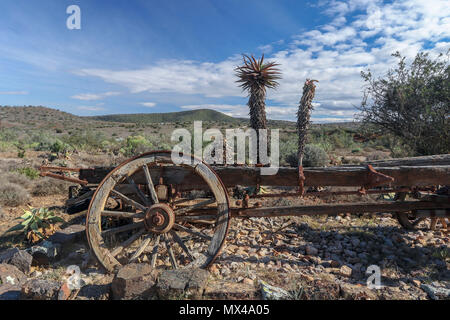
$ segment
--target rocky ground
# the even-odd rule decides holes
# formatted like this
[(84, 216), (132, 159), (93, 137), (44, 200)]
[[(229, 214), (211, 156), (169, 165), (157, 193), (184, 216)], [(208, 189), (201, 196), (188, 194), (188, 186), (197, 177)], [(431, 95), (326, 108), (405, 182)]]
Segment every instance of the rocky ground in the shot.
[[(344, 215), (316, 217), (232, 219), (225, 247), (216, 262), (207, 271), (197, 270), (155, 271), (145, 264), (134, 264), (124, 267), (115, 274), (108, 274), (99, 267), (89, 251), (85, 238), (83, 213), (73, 216), (64, 213), (66, 194), (52, 196), (33, 196), (27, 204), (12, 208), (3, 207), (0, 213), (0, 299), (222, 299), (412, 299), (450, 299), (450, 251), (448, 246), (450, 238), (448, 231), (438, 230), (432, 231), (422, 226), (418, 231), (408, 231), (402, 228), (392, 215), (370, 216)], [(15, 224), (27, 205), (35, 207), (49, 207), (68, 222), (46, 241), (34, 245), (28, 244), (17, 236), (6, 236), (2, 233)], [(380, 281), (381, 289), (369, 288), (366, 283), (370, 275), (365, 272), (379, 268), (381, 275)], [(102, 163), (103, 159), (85, 159), (81, 157), (74, 162), (68, 161), (67, 166)], [(275, 199), (265, 205), (294, 205), (289, 199)], [(11, 159), (2, 166), (14, 166), (19, 159)], [(306, 204), (319, 203), (317, 199), (300, 200)], [(334, 202), (340, 199), (327, 199), (326, 202)], [(36, 154), (35, 161), (41, 161)]]
[[(317, 218), (310, 217), (275, 219), (254, 218), (232, 221), (226, 245), (221, 256), (208, 271), (198, 270), (154, 271), (146, 264), (134, 264), (124, 267), (116, 274), (106, 274), (92, 259), (84, 239), (83, 225), (75, 224), (66, 229), (59, 231), (45, 242), (25, 250), (7, 249), (0, 254), (0, 299), (118, 299), (259, 299), (263, 298), (306, 299), (450, 299), (450, 259), (448, 245), (449, 235), (441, 231), (423, 231), (409, 232), (400, 228), (395, 220), (388, 216), (378, 217), (350, 217), (337, 216)], [(381, 289), (368, 289), (366, 269), (372, 265), (377, 265), (381, 272)], [(74, 274), (73, 265), (80, 267), (79, 290), (69, 288)]]

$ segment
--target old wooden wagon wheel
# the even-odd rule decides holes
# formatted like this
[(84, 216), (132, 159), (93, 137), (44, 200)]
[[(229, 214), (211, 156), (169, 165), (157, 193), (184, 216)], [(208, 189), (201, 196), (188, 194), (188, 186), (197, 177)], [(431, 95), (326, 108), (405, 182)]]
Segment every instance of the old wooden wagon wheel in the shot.
[[(448, 229), (450, 225), (449, 219), (444, 217), (442, 218), (433, 218), (425, 216), (418, 215), (416, 211), (412, 211), (405, 213), (397, 213), (397, 219), (401, 226), (409, 230), (416, 230), (422, 228), (434, 230), (438, 228)], [(401, 193), (396, 193), (395, 198), (396, 201), (405, 201), (407, 194), (406, 192), (399, 192)]]
[[(109, 173), (99, 185), (90, 204), (87, 217), (87, 231), (89, 245), (102, 266), (111, 272), (117, 267), (133, 262), (149, 263), (155, 268), (180, 268), (192, 266), (206, 267), (214, 262), (224, 244), (229, 225), (230, 215), (228, 195), (225, 188), (217, 174), (206, 164), (189, 155), (184, 156), (191, 163), (177, 165), (172, 162), (170, 151), (159, 151), (147, 153), (124, 162)], [(118, 200), (124, 205), (117, 206)], [(196, 183), (191, 188), (194, 179)]]

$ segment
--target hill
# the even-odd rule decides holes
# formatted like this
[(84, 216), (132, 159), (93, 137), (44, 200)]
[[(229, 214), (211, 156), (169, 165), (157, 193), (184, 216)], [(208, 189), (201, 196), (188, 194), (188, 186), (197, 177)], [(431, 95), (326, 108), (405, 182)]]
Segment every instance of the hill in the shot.
[(117, 122), (136, 123), (169, 123), (180, 122), (205, 121), (211, 121), (225, 123), (239, 123), (246, 120), (232, 117), (217, 111), (208, 109), (202, 109), (196, 110), (166, 113), (151, 113), (129, 114), (122, 114), (108, 115), (89, 117), (94, 120)]

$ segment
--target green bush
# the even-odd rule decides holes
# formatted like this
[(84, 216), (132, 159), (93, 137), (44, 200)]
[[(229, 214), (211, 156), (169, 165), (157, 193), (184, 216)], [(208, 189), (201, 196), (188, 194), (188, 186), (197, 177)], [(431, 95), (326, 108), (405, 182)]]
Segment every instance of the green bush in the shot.
[(33, 180), (34, 179), (38, 178), (40, 175), (39, 171), (33, 168), (29, 167), (27, 167), (23, 168), (17, 169), (17, 172), (28, 177), (28, 178)]
[(14, 207), (25, 204), (29, 199), (29, 195), (27, 191), (21, 186), (17, 184), (7, 182), (0, 185), (0, 204), (7, 206)]
[[(330, 162), (329, 158), (326, 152), (320, 147), (316, 145), (309, 144), (306, 145), (304, 150), (303, 165), (305, 167), (319, 167), (326, 166)], [(292, 166), (296, 167), (298, 164), (298, 158), (297, 151), (293, 152), (285, 160)]]

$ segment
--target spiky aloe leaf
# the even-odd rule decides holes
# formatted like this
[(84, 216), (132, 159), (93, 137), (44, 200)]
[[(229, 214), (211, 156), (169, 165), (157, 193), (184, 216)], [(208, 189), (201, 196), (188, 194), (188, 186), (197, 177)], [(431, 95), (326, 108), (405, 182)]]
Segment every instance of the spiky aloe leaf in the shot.
[(29, 211), (24, 210), (25, 213), (21, 216), (18, 218), (16, 219), (22, 219), (24, 220), (32, 218), (33, 214)]
[(22, 224), (18, 224), (5, 231), (5, 234), (10, 232), (22, 230), (24, 229), (24, 226)]
[(52, 217), (48, 219), (47, 220), (52, 223), (62, 223), (66, 222), (65, 220), (60, 217), (56, 216)]

